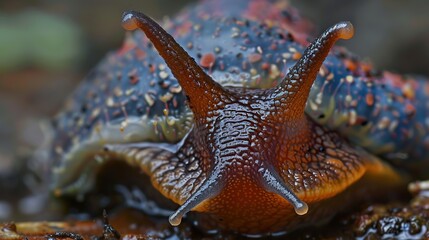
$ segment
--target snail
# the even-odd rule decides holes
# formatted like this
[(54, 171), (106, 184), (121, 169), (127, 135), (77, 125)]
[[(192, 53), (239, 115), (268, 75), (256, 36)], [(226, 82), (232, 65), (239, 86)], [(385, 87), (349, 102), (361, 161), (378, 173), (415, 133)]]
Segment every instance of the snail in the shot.
[(420, 99), (428, 99), (429, 85), (422, 79), (410, 79), (390, 73), (374, 74), (368, 66), (358, 61), (343, 49), (331, 49), (337, 40), (352, 38), (354, 30), (350, 22), (341, 22), (332, 26), (309, 45), (298, 28), (299, 18), (290, 8), (279, 1), (237, 1), (227, 9), (217, 2), (204, 1), (166, 24), (166, 30), (144, 14), (132, 11), (123, 14), (123, 27), (128, 30), (140, 29), (126, 39), (123, 47), (107, 57), (85, 80), (56, 119), (56, 134), (51, 153), (56, 161), (53, 171), (52, 188), (56, 196), (74, 194), (82, 197), (92, 188), (97, 170), (111, 160), (122, 161), (142, 171), (150, 179), (149, 183), (166, 198), (179, 205), (170, 215), (169, 220), (172, 226), (178, 226), (186, 214), (192, 212), (198, 227), (206, 231), (225, 230), (247, 235), (287, 232), (328, 221), (332, 216), (364, 198), (387, 193), (403, 187), (411, 179), (397, 169), (398, 164), (421, 178), (427, 176), (428, 155), (428, 105)]

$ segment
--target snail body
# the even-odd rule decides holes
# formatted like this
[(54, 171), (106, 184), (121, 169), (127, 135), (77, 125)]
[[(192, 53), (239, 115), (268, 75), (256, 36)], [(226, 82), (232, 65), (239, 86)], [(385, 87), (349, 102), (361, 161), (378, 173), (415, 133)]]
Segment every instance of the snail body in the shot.
[[(386, 73), (375, 77), (367, 66), (350, 57), (343, 49), (331, 49), (336, 40), (352, 38), (354, 27), (348, 22), (338, 23), (327, 30), (311, 44), (307, 43), (300, 25), (302, 21), (292, 8), (279, 1), (235, 1), (227, 10), (217, 1), (205, 1), (166, 23), (166, 30), (141, 12), (126, 12), (123, 17), (123, 26), (128, 30), (141, 29), (128, 37), (122, 48), (107, 57), (87, 78), (78, 89), (56, 121), (56, 136), (53, 148), (53, 159), (59, 159), (53, 171), (53, 188), (55, 194), (84, 194), (91, 189), (96, 170), (109, 160), (117, 159), (142, 170), (150, 179), (152, 184), (161, 194), (179, 205), (169, 218), (170, 223), (176, 227), (187, 212), (194, 211), (199, 227), (208, 230), (227, 230), (244, 234), (262, 234), (289, 231), (328, 220), (336, 213), (353, 203), (357, 195), (366, 191), (370, 193), (387, 192), (404, 185), (408, 180), (382, 159), (414, 168), (428, 165), (427, 142), (428, 125), (423, 122), (429, 111), (420, 99), (427, 99), (428, 87), (424, 81)], [(428, 172), (419, 172), (423, 177)]]

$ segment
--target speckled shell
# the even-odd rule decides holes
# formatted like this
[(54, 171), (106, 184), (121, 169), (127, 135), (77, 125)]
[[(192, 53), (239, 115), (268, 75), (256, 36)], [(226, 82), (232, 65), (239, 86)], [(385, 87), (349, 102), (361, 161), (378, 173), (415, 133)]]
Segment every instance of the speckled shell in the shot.
[[(127, 37), (121, 49), (111, 53), (89, 74), (66, 104), (64, 111), (56, 117), (56, 133), (53, 149), (53, 158), (57, 160), (54, 172), (54, 181), (60, 181), (62, 186), (73, 179), (59, 177), (65, 171), (78, 173), (78, 169), (94, 163), (83, 161), (91, 157), (97, 159), (97, 153), (107, 143), (141, 142), (168, 143), (180, 141), (193, 125), (192, 114), (186, 105), (182, 90), (161, 57), (142, 33), (138, 31)], [(423, 79), (413, 79), (386, 72), (375, 74), (369, 65), (359, 62), (343, 49), (337, 48), (330, 53), (320, 71), (307, 103), (306, 113), (317, 122), (339, 132), (347, 139), (384, 159), (419, 162), (429, 162), (429, 106), (428, 102), (429, 86)], [(164, 26), (196, 61), (215, 79), (223, 85), (247, 88), (272, 88), (296, 62), (307, 45), (306, 37), (306, 22), (300, 18), (296, 11), (283, 1), (244, 1), (228, 1), (228, 8), (224, 7), (223, 1), (206, 1), (184, 11), (173, 19), (165, 22)]]

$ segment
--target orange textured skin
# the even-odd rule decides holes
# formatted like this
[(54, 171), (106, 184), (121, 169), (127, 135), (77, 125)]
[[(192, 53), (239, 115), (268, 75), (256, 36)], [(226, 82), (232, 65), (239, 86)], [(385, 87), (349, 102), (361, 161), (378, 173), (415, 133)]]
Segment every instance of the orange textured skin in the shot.
[[(226, 179), (220, 192), (214, 197), (203, 202), (193, 210), (208, 213), (212, 216), (211, 221), (200, 221), (204, 222), (216, 222), (218, 226), (212, 226), (215, 228), (221, 225), (223, 229), (231, 229), (249, 234), (255, 234), (263, 232), (277, 232), (283, 229), (292, 229), (296, 226), (311, 225), (330, 217), (336, 211), (313, 211), (317, 209), (329, 209), (329, 205), (320, 202), (334, 197), (363, 176), (366, 171), (363, 161), (355, 150), (341, 141), (340, 137), (308, 122), (300, 118), (300, 123), (307, 122), (308, 126), (304, 124), (297, 128), (295, 138), (288, 137), (280, 138), (275, 144), (271, 141), (267, 141), (251, 151), (262, 153), (266, 149), (273, 158), (267, 157), (263, 159), (270, 165), (275, 165), (282, 179), (289, 184), (298, 197), (309, 205), (310, 211), (305, 216), (297, 216), (293, 206), (286, 200), (277, 194), (267, 190), (258, 173), (258, 168), (264, 165), (260, 163), (254, 164), (254, 159), (249, 158), (242, 161), (233, 161), (231, 167), (224, 173)], [(337, 209), (347, 206), (347, 202), (337, 202)], [(312, 129), (312, 131), (306, 131), (306, 127)], [(285, 144), (292, 147), (284, 148)], [(270, 145), (274, 146), (271, 150)], [(314, 204), (318, 205), (315, 209)]]

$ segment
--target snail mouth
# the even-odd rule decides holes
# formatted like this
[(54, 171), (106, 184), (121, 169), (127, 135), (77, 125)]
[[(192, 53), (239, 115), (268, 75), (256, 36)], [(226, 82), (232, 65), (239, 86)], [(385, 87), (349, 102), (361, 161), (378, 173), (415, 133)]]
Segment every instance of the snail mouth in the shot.
[[(305, 215), (308, 211), (308, 205), (297, 196), (284, 182), (276, 173), (265, 168), (261, 168), (257, 171), (249, 170), (252, 168), (243, 167), (243, 169), (248, 169), (248, 172), (237, 172), (236, 169), (230, 169), (231, 164), (226, 164), (224, 160), (222, 163), (215, 167), (209, 178), (202, 184), (198, 190), (194, 193), (168, 218), (171, 225), (176, 226), (180, 224), (182, 219), (185, 214), (194, 209), (205, 210), (205, 201), (215, 199), (214, 202), (209, 204), (208, 208), (216, 207), (214, 208), (229, 208), (224, 205), (235, 205), (229, 200), (234, 199), (241, 199), (246, 198), (246, 201), (256, 203), (262, 207), (266, 203), (257, 203), (260, 201), (257, 196), (250, 194), (250, 197), (241, 196), (231, 197), (246, 188), (246, 195), (254, 189), (257, 192), (263, 192), (274, 193), (281, 197), (291, 204), (294, 209), (296, 214), (301, 215)], [(248, 208), (250, 204), (242, 204), (240, 208)], [(248, 210), (242, 209), (243, 213)], [(255, 171), (257, 176), (251, 176), (255, 174)], [(227, 180), (225, 176), (229, 176)], [(248, 184), (253, 182), (253, 184)], [(208, 212), (213, 212), (209, 210)]]

